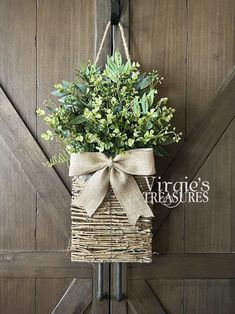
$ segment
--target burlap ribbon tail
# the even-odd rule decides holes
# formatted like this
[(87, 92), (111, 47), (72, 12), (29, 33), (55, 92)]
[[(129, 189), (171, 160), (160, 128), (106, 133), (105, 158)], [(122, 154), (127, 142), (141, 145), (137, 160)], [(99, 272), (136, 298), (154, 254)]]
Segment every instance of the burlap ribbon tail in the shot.
[(150, 208), (147, 204), (133, 176), (134, 175), (140, 175), (147, 176), (155, 174), (155, 165), (153, 151), (154, 150), (145, 148), (147, 149), (133, 149), (128, 151), (113, 158), (108, 158), (105, 154), (97, 152), (93, 152), (75, 153), (71, 154), (69, 174), (71, 176), (78, 176), (90, 174), (94, 173), (88, 180), (83, 188), (73, 201), (75, 206), (80, 207), (85, 209), (89, 217), (95, 212), (104, 199), (107, 193), (109, 185), (110, 184), (115, 195), (126, 213), (131, 224), (135, 225), (140, 216), (147, 217), (153, 217), (153, 214)]

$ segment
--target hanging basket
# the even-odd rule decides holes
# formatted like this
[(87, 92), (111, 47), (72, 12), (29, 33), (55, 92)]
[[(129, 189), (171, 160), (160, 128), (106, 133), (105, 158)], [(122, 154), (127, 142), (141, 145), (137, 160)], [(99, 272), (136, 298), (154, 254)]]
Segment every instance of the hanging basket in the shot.
[[(151, 217), (140, 217), (135, 226), (130, 223), (127, 216), (113, 192), (111, 186), (109, 186), (107, 194), (104, 200), (92, 217), (88, 217), (85, 209), (75, 206), (74, 201), (81, 190), (84, 186), (89, 176), (74, 176), (72, 180), (72, 191), (71, 214), (72, 225), (71, 226), (71, 260), (74, 262), (129, 262), (150, 263), (152, 260), (152, 234), (151, 225), (152, 227)], [(146, 180), (143, 176), (134, 176), (141, 192), (148, 191)]]
[[(56, 83), (53, 95), (58, 97), (62, 105), (55, 109), (53, 103), (46, 106), (53, 112), (47, 115), (44, 110), (39, 109), (38, 113), (49, 126), (57, 131), (48, 130), (42, 135), (45, 140), (55, 139), (62, 142), (69, 154), (70, 162), (69, 175), (73, 178), (72, 183), (71, 224), (71, 261), (76, 262), (132, 262), (149, 263), (152, 259), (152, 235), (151, 226), (153, 214), (141, 192), (149, 192), (149, 187), (145, 177), (156, 173), (153, 149), (163, 155), (165, 151), (162, 146), (179, 141), (181, 133), (177, 134), (175, 128), (171, 129), (169, 123), (173, 116), (174, 109), (166, 106), (167, 98), (161, 98), (154, 107), (155, 95), (158, 91), (153, 87), (162, 80), (156, 71), (140, 75), (139, 64), (131, 61), (127, 43), (122, 25), (119, 23), (120, 30), (127, 62), (123, 64), (120, 52), (116, 51), (112, 57), (108, 57), (104, 70), (100, 70), (96, 67), (111, 24), (109, 22), (106, 27), (94, 64), (89, 64), (84, 71), (79, 71), (77, 76), (82, 79), (83, 83), (62, 81), (61, 85)], [(53, 165), (57, 163), (56, 158), (52, 158), (48, 165)], [(122, 76), (122, 85), (116, 84)]]

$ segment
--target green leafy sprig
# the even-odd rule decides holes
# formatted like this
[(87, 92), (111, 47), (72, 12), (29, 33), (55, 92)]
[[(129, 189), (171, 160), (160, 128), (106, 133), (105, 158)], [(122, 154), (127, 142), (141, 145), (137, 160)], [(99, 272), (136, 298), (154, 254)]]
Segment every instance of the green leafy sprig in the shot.
[(129, 61), (123, 63), (121, 53), (117, 50), (113, 56), (108, 57), (104, 69), (97, 68), (94, 64), (90, 63), (76, 73), (77, 79), (73, 82), (64, 81), (55, 85), (52, 94), (58, 98), (58, 102), (50, 101), (45, 103), (49, 113), (42, 109), (37, 110), (38, 114), (50, 128), (41, 136), (45, 140), (54, 140), (59, 141), (69, 154), (75, 152), (103, 152), (111, 157), (133, 148), (153, 147), (157, 154), (161, 156), (167, 154), (163, 146), (173, 143), (177, 143), (181, 138), (182, 133), (177, 133), (175, 128), (170, 125), (175, 110), (167, 106), (168, 98), (156, 99), (157, 91), (156, 85), (161, 84), (162, 79), (156, 71), (147, 74), (139, 72), (139, 63)]

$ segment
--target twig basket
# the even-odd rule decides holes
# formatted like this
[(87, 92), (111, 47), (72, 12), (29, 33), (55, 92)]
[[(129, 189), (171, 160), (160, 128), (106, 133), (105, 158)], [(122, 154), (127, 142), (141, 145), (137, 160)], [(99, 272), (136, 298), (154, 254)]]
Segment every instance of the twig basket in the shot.
[[(152, 218), (140, 217), (135, 226), (130, 223), (127, 216), (113, 192), (110, 186), (103, 202), (91, 217), (88, 216), (85, 210), (74, 205), (74, 200), (84, 185), (89, 176), (74, 176), (72, 180), (72, 191), (71, 214), (72, 225), (71, 228), (71, 260), (74, 262), (129, 262), (150, 263), (152, 260)], [(142, 192), (148, 190), (147, 184), (145, 178), (141, 176), (134, 176), (139, 187)]]

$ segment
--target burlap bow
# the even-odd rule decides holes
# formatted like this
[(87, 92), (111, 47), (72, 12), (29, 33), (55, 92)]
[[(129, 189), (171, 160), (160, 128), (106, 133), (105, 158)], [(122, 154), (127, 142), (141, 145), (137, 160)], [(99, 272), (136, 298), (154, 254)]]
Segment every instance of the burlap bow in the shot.
[(71, 154), (71, 159), (69, 173), (70, 176), (79, 176), (94, 173), (86, 183), (84, 187), (74, 201), (74, 205), (85, 209), (89, 217), (93, 214), (102, 202), (107, 194), (109, 183), (110, 183), (114, 193), (127, 215), (130, 222), (135, 225), (140, 216), (147, 217), (153, 217), (153, 213), (147, 204), (133, 176), (134, 175), (144, 175), (146, 176), (155, 174), (155, 164), (154, 162), (153, 149), (135, 149), (126, 151), (124, 154), (117, 155), (114, 159), (108, 158), (105, 154), (97, 152), (93, 152), (77, 153)]

